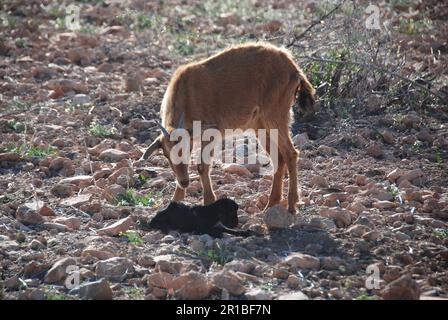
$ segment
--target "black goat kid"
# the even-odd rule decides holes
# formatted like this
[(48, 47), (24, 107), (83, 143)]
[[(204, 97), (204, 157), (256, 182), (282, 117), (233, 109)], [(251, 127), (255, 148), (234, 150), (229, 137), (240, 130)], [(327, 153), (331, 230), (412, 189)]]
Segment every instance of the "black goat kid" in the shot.
[(171, 230), (176, 230), (187, 233), (206, 234), (215, 237), (222, 237), (223, 233), (227, 233), (238, 236), (249, 236), (255, 234), (250, 230), (243, 230), (235, 229), (238, 224), (238, 206), (236, 202), (230, 199), (221, 199), (209, 205), (203, 206), (194, 206), (190, 207), (180, 202), (172, 202), (164, 209), (158, 212), (150, 222), (141, 219), (139, 222), (141, 229), (158, 229), (166, 233)]

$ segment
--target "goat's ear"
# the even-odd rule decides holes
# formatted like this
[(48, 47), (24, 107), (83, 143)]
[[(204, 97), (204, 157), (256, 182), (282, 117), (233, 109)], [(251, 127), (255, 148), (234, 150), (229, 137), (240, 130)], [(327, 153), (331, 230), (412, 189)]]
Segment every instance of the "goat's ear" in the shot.
[(161, 140), (159, 136), (147, 149), (142, 157), (142, 159), (146, 160), (147, 159), (155, 152), (162, 147)]

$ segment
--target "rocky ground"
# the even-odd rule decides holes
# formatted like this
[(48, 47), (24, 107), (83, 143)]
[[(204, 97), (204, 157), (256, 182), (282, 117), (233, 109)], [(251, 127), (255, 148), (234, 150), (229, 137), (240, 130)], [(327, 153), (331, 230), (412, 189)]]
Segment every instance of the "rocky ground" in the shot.
[[(178, 65), (213, 52), (248, 35), (253, 39), (263, 36), (274, 41), (287, 25), (286, 19), (301, 10), (293, 1), (243, 1), (244, 7), (215, 7), (217, 2), (207, 2), (201, 6), (192, 1), (172, 1), (168, 4), (134, 1), (111, 5), (106, 1), (80, 1), (82, 29), (75, 32), (61, 26), (66, 8), (49, 1), (6, 1), (2, 6), (0, 42), (1, 113), (0, 126), (0, 298), (7, 299), (387, 299), (448, 298), (448, 134), (446, 100), (434, 110), (414, 110), (402, 100), (395, 109), (369, 107), (349, 117), (335, 117), (331, 110), (322, 109), (310, 122), (294, 127), (294, 142), (300, 151), (299, 163), (300, 200), (298, 213), (293, 218), (281, 205), (263, 213), (272, 180), (270, 175), (260, 174), (260, 165), (215, 165), (211, 173), (217, 195), (231, 197), (238, 201), (240, 225), (263, 234), (246, 238), (229, 236), (218, 240), (208, 236), (139, 230), (136, 219), (151, 216), (168, 203), (175, 187), (174, 176), (162, 155), (156, 155), (147, 162), (139, 161), (143, 150), (158, 134), (156, 123), (160, 102), (170, 76)], [(442, 25), (431, 41), (439, 46), (438, 68), (446, 87), (446, 26)], [(199, 178), (192, 167), (186, 202), (196, 204), (202, 201)], [(416, 50), (413, 62), (429, 63), (421, 51)], [(309, 11), (317, 10), (313, 1), (302, 4)], [(403, 41), (411, 47), (415, 38), (409, 34)], [(260, 21), (250, 15), (268, 11)], [(305, 16), (302, 27), (309, 25), (311, 20)], [(79, 274), (80, 286), (72, 288)], [(433, 25), (440, 23), (436, 16)]]

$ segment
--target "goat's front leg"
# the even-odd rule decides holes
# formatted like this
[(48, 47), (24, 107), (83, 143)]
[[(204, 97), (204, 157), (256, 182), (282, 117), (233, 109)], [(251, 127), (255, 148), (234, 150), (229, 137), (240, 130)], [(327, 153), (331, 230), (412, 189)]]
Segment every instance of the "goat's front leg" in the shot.
[(172, 201), (178, 201), (176, 202), (182, 201), (184, 200), (186, 192), (186, 189), (182, 188), (176, 183), (176, 188), (173, 196)]
[(298, 153), (291, 142), (288, 146), (288, 150), (286, 151), (287, 157), (286, 161), (288, 169), (289, 182), (288, 195), (288, 211), (292, 213), (296, 213), (296, 204), (298, 200), (298, 194), (297, 171), (297, 161)]
[(214, 193), (210, 178), (210, 165), (208, 164), (198, 164), (197, 168), (200, 178), (201, 183), (203, 188), (203, 204), (206, 205), (210, 204), (216, 201), (216, 196)]

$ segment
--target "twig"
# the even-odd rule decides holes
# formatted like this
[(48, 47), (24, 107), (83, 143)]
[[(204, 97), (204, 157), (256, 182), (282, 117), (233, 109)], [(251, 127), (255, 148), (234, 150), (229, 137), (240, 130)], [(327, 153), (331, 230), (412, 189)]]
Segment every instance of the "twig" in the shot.
[(299, 40), (304, 37), (306, 33), (307, 33), (313, 28), (331, 15), (341, 7), (342, 5), (346, 0), (341, 0), (335, 7), (326, 14), (322, 16), (318, 19), (316, 20), (301, 33), (297, 36), (294, 35), (294, 39), (288, 44), (285, 46), (288, 48), (294, 45)]
[(335, 60), (331, 59), (321, 58), (306, 56), (299, 56), (296, 58), (321, 62), (325, 63), (348, 64), (354, 65), (369, 69), (374, 69), (381, 72), (388, 74), (419, 88), (424, 91), (431, 94), (436, 97), (440, 99), (442, 102), (446, 102), (447, 98), (436, 92), (435, 92), (421, 84), (397, 73), (386, 69), (382, 67), (372, 64), (348, 60)]

